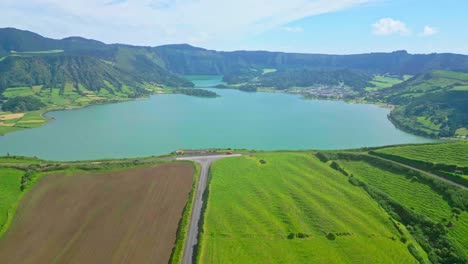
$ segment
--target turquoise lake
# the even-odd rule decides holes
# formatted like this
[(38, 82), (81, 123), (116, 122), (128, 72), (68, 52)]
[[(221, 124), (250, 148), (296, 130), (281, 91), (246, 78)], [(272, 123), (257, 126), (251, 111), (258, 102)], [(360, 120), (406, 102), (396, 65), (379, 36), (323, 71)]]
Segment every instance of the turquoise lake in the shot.
[[(10, 154), (38, 157), (51, 160), (84, 160), (108, 158), (138, 157), (164, 154), (179, 149), (218, 148), (242, 148), (264, 150), (339, 149), (396, 144), (430, 142), (431, 140), (406, 133), (394, 127), (386, 117), (390, 110), (373, 105), (363, 104), (350, 104), (339, 101), (305, 100), (299, 96), (281, 93), (250, 93), (233, 90), (211, 89), (222, 96), (215, 98), (201, 98), (172, 94), (154, 95), (147, 99), (114, 104), (91, 106), (83, 109), (51, 112), (46, 115), (55, 119), (43, 127), (20, 131), (0, 137), (0, 155)], [(222, 82), (220, 77), (192, 78), (198, 87), (210, 86)]]

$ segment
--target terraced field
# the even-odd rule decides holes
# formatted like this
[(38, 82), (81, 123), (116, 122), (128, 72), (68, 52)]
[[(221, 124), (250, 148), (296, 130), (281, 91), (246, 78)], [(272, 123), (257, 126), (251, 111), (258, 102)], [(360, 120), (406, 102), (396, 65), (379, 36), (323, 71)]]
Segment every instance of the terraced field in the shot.
[(348, 161), (340, 160), (339, 163), (350, 173), (362, 181), (382, 191), (398, 202), (407, 206), (417, 212), (428, 216), (438, 221), (444, 218), (450, 218), (451, 214), (451, 208), (441, 195), (436, 193), (430, 186), (412, 178), (376, 167), (364, 161)]
[[(422, 180), (414, 176), (409, 175), (403, 170), (399, 173), (380, 167), (371, 164), (363, 160), (339, 160), (339, 163), (345, 171), (366, 184), (386, 195), (395, 202), (420, 215), (434, 222), (443, 225), (446, 233), (451, 243), (456, 249), (458, 256), (462, 256), (466, 260), (468, 257), (468, 211), (457, 209), (449, 202), (453, 197), (444, 197), (451, 192), (442, 193), (438, 191), (430, 184), (422, 182)], [(460, 204), (467, 204), (467, 193), (459, 189), (459, 193), (456, 196)], [(460, 210), (459, 215), (454, 214), (454, 210)], [(430, 230), (426, 229), (424, 232), (431, 234)], [(410, 219), (411, 224), (415, 223)], [(435, 244), (436, 239), (432, 238)]]
[(302, 153), (275, 153), (238, 157), (217, 161), (212, 165), (208, 199), (198, 257), (201, 263), (415, 263), (416, 261), (407, 249), (407, 244), (401, 242), (399, 233), (383, 209), (362, 189), (349, 184), (345, 176), (331, 169), (311, 155)]
[(421, 145), (402, 146), (390, 147), (377, 150), (376, 152), (381, 153), (399, 156), (405, 158), (413, 160), (417, 160), (439, 164), (456, 165), (466, 167), (468, 167), (468, 142), (462, 141), (463, 142), (449, 143), (443, 144)]

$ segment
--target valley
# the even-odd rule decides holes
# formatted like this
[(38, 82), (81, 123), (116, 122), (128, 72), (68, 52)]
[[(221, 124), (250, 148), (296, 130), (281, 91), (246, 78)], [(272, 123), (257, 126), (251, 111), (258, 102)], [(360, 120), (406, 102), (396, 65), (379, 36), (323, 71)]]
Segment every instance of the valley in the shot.
[(344, 55), (259, 51), (217, 51), (184, 44), (145, 46), (106, 43), (81, 37), (49, 38), (29, 31), (0, 27), (0, 258), (2, 263), (310, 263), (385, 263), (462, 264), (468, 261), (468, 55), (449, 53), (411, 54), (404, 50)]

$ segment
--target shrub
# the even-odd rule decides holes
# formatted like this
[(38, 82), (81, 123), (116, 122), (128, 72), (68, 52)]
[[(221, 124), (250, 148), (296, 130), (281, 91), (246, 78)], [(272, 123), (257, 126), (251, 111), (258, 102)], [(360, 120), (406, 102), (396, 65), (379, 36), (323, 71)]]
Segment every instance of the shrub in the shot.
[(327, 234), (326, 237), (328, 240), (335, 240), (336, 238), (335, 234), (334, 234), (330, 232), (330, 233)]

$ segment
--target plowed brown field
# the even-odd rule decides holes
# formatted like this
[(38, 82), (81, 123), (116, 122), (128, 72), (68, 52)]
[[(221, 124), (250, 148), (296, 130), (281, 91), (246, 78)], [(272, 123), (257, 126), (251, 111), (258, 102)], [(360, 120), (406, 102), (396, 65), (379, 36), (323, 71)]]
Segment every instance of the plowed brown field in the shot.
[(45, 176), (28, 192), (21, 202), (11, 228), (0, 241), (0, 263), (150, 263), (167, 263), (174, 245), (179, 221), (192, 186), (194, 167), (188, 163), (172, 163), (115, 172), (104, 173), (65, 175), (61, 174)]

